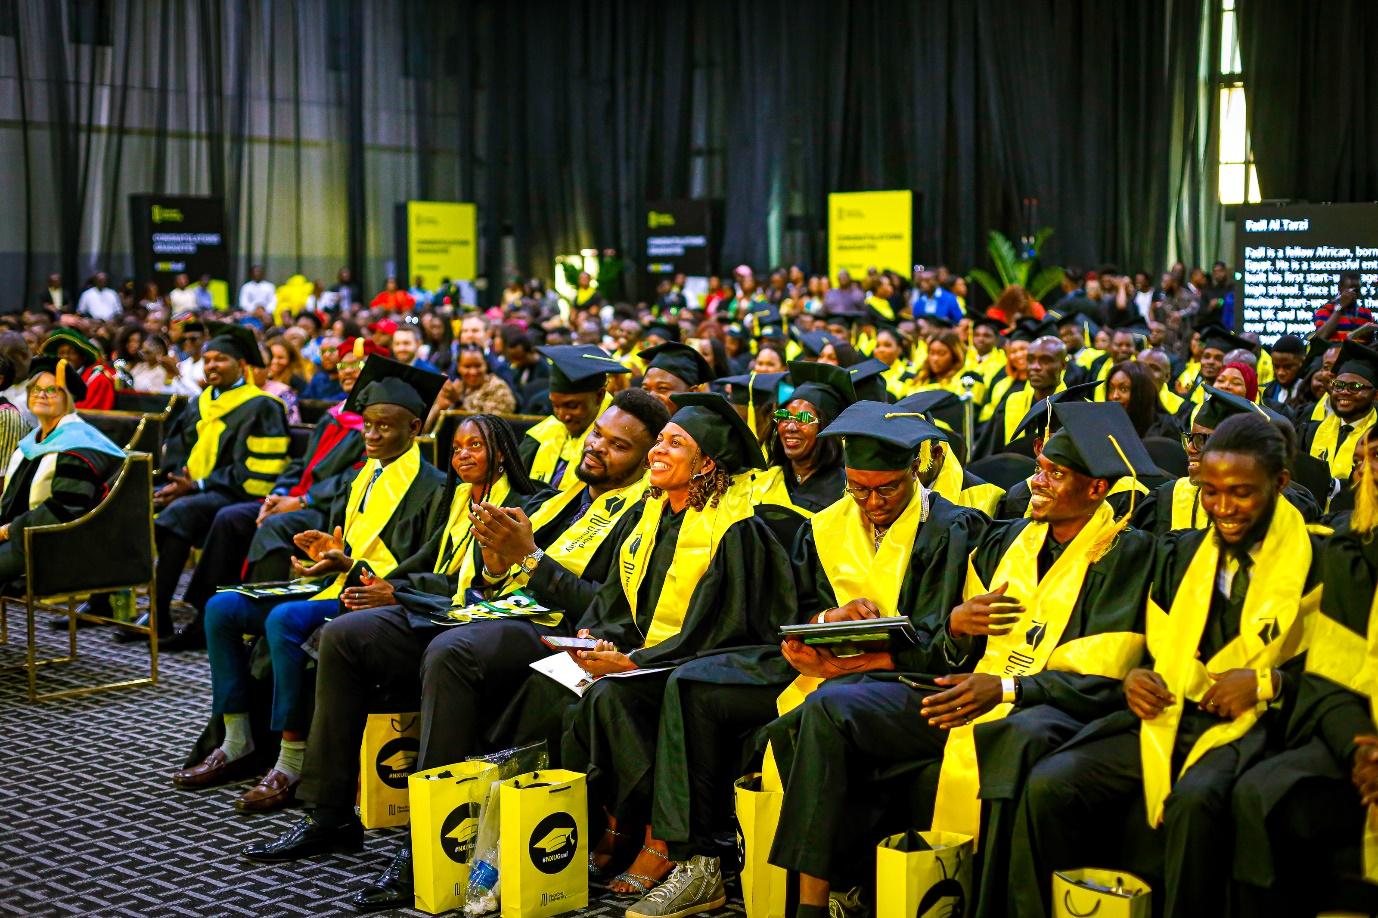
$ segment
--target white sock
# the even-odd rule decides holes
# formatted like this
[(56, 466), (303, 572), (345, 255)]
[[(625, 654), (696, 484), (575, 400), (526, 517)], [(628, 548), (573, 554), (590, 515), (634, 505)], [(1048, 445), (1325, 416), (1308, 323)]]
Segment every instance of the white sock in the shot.
[(251, 732), (249, 713), (228, 713), (223, 716), (225, 731), (225, 738), (220, 747), (229, 762), (235, 761), (253, 752), (254, 744)]
[(294, 782), (300, 775), (302, 771), (306, 741), (291, 741), (283, 740), (280, 744), (280, 752), (275, 769), (285, 774)]

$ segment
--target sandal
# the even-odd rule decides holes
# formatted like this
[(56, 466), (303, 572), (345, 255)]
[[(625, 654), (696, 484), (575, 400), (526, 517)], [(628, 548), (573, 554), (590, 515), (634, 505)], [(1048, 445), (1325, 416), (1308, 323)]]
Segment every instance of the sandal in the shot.
[(614, 840), (612, 851), (608, 852), (608, 861), (601, 866), (595, 863), (595, 852), (591, 849), (588, 856), (588, 866), (590, 879), (594, 881), (602, 880), (610, 868), (612, 862), (617, 859), (618, 841), (631, 837), (626, 834), (609, 827), (604, 829), (603, 838), (611, 836)]
[[(614, 891), (614, 895), (643, 895), (649, 892), (663, 882), (664, 877), (658, 880), (639, 874), (626, 871), (613, 878), (608, 885), (609, 889), (613, 883), (623, 882), (639, 888), (640, 892), (632, 892), (622, 893)], [(666, 855), (643, 844), (641, 850), (663, 860), (673, 869), (676, 863)]]

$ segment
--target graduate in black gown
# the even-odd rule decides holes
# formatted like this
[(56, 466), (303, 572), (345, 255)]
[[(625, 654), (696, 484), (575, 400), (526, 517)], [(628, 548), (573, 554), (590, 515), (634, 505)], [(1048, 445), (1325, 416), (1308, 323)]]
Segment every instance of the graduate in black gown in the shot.
[(1358, 877), (1377, 880), (1374, 861), (1364, 856), (1366, 816), (1378, 796), (1378, 729), (1374, 717), (1374, 650), (1369, 637), (1377, 627), (1374, 600), (1378, 571), (1378, 435), (1371, 431), (1359, 441), (1354, 461), (1356, 510), (1334, 520), (1335, 531), (1320, 551), (1323, 593), (1286, 738), (1287, 750), (1254, 765), (1236, 783), (1233, 798), (1235, 833), (1234, 875), (1240, 886), (1239, 914), (1267, 914), (1287, 918), (1331, 911), (1371, 914), (1378, 911), (1378, 887), (1353, 881)]
[(656, 905), (678, 914), (705, 909), (717, 900), (710, 879), (722, 876), (713, 834), (726, 821), (725, 808), (755, 732), (828, 679), (878, 668), (928, 672), (941, 663), (940, 636), (949, 611), (961, 602), (966, 560), (988, 522), (979, 511), (957, 506), (919, 484), (945, 436), (935, 425), (896, 406), (865, 400), (848, 407), (821, 435), (822, 441), (844, 444), (847, 495), (818, 513), (801, 528), (793, 552), (801, 622), (908, 616), (920, 638), (917, 646), (844, 658), (791, 641), (788, 660), (778, 644), (706, 657), (679, 667), (670, 679), (662, 709), (652, 825), (678, 866), (666, 883), (628, 914)]
[[(1114, 516), (1104, 500), (1114, 478), (1153, 469), (1126, 416), (1116, 407), (1101, 403), (1055, 405), (1063, 427), (1047, 442), (1039, 460), (1032, 519), (998, 520), (988, 527), (968, 566), (963, 601), (949, 615), (940, 646), (942, 661), (927, 664), (944, 674), (916, 673), (904, 682), (884, 673), (831, 679), (767, 729), (784, 787), (782, 812), (769, 859), (772, 864), (800, 874), (800, 918), (827, 916), (830, 888), (852, 882), (858, 857), (865, 857), (883, 832), (931, 824), (934, 829), (978, 835), (982, 798), (1004, 803), (1017, 791), (1024, 763), (1118, 703), (1120, 678), (1142, 655), (1142, 614), (1153, 541)], [(898, 767), (913, 803), (908, 810), (893, 805), (900, 797), (877, 793), (876, 779), (892, 777)], [(983, 846), (1003, 832), (1004, 818), (993, 813)]]
[(25, 570), (24, 532), (26, 528), (69, 522), (96, 507), (108, 492), (110, 481), (124, 461), (124, 451), (79, 416), (73, 406), (86, 395), (86, 386), (77, 368), (56, 357), (40, 356), (30, 362), (28, 379), (29, 407), (40, 424), (23, 438), (7, 461), (3, 496), (0, 500), (0, 587), (22, 578)]
[(558, 489), (580, 485), (571, 473), (582, 459), (584, 442), (595, 420), (612, 402), (608, 391), (608, 373), (631, 373), (629, 369), (595, 345), (563, 345), (536, 348), (550, 362), (549, 397), (552, 413), (530, 428), (520, 442), (521, 455), (531, 479)]
[(1231, 790), (1237, 776), (1265, 752), (1271, 720), (1282, 715), (1295, 695), (1309, 617), (1319, 604), (1319, 539), (1309, 534), (1299, 512), (1279, 495), (1288, 478), (1287, 441), (1265, 418), (1246, 414), (1224, 420), (1207, 443), (1200, 470), (1203, 504), (1212, 521), (1209, 529), (1174, 531), (1160, 540), (1147, 622), (1148, 660), (1124, 677), (1124, 709), (1101, 719), (1033, 767), (1020, 800), (1010, 872), (1008, 914), (1030, 916), (1047, 914), (1051, 871), (1110, 863), (1147, 879), (1165, 917), (1225, 913), (1231, 877), (1233, 829), (1229, 819)]
[(644, 349), (639, 354), (639, 358), (645, 362), (646, 369), (641, 382), (642, 388), (661, 399), (668, 411), (673, 414), (678, 408), (671, 400), (673, 394), (695, 391), (702, 391), (717, 377), (713, 369), (696, 349), (675, 339)]
[[(652, 840), (648, 822), (661, 700), (673, 666), (725, 648), (773, 641), (780, 625), (795, 619), (795, 593), (788, 555), (753, 510), (750, 471), (765, 464), (754, 436), (724, 397), (709, 392), (674, 395), (679, 408), (649, 453), (652, 494), (637, 524), (622, 542), (616, 572), (601, 589), (580, 622), (579, 634), (599, 638), (598, 650), (577, 652), (577, 662), (595, 679), (580, 695), (541, 674), (529, 678), (495, 729), (495, 739), (511, 746), (545, 737), (562, 767), (587, 772), (591, 813), (606, 812), (611, 832)], [(639, 881), (664, 860), (664, 853), (646, 848), (627, 872), (611, 885), (623, 891), (644, 891), (655, 879)]]

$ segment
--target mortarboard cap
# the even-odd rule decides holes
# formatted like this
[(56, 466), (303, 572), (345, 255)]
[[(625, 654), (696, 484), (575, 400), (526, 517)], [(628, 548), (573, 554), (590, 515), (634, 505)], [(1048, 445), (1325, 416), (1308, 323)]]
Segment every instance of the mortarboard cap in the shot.
[(1212, 324), (1201, 329), (1201, 339), (1203, 348), (1210, 348), (1219, 350), (1226, 353), (1236, 349), (1253, 350), (1253, 343), (1229, 331), (1221, 326)]
[(445, 377), (441, 374), (423, 370), (380, 355), (368, 357), (351, 393), (344, 406), (345, 411), (361, 413), (364, 408), (376, 404), (395, 404), (424, 420), (445, 382)]
[(851, 378), (853, 388), (858, 400), (885, 402), (892, 401), (882, 374), (890, 368), (877, 358), (872, 357), (846, 368)]
[(998, 337), (1004, 334), (1006, 326), (1003, 321), (986, 315), (980, 315), (971, 318), (971, 324), (973, 328), (980, 326), (986, 327), (992, 330)]
[(1238, 414), (1258, 413), (1266, 416), (1264, 410), (1258, 405), (1243, 397), (1203, 384), (1205, 397), (1201, 406), (1195, 416), (1192, 423), (1208, 429), (1213, 430), (1228, 417)]
[(58, 348), (63, 343), (68, 344), (84, 355), (88, 365), (102, 362), (103, 356), (100, 349), (88, 338), (75, 328), (59, 327), (44, 341), (40, 348), (40, 354), (56, 357)]
[(826, 346), (836, 344), (836, 339), (828, 333), (819, 331), (812, 331), (799, 334), (799, 341), (806, 355), (812, 359), (817, 359)]
[(1011, 340), (1019, 340), (1031, 343), (1043, 337), (1057, 337), (1057, 331), (1058, 325), (1056, 319), (1049, 317), (1039, 320), (1023, 320), (1018, 323), (1015, 330), (1010, 336)]
[(1100, 330), (1100, 326), (1091, 318), (1080, 312), (1069, 312), (1056, 317), (1056, 325), (1059, 329), (1068, 325), (1076, 325), (1081, 328), (1085, 338), (1092, 338)]
[(930, 326), (942, 329), (950, 329), (954, 327), (954, 323), (943, 315), (936, 314), (922, 314), (915, 317), (917, 321), (926, 323)]
[(732, 404), (745, 405), (756, 399), (758, 404), (775, 401), (780, 382), (788, 375), (784, 372), (742, 374), (720, 378), (716, 382), (729, 384), (730, 388), (729, 400)]
[(701, 385), (712, 381), (716, 378), (712, 369), (697, 349), (675, 340), (641, 350), (640, 357), (646, 362), (647, 372), (652, 369), (660, 369), (682, 380), (690, 387)]
[(1154, 464), (1122, 406), (1112, 402), (1061, 402), (1052, 409), (1062, 427), (1045, 444), (1041, 455), (1050, 461), (1093, 477), (1114, 480), (1125, 476), (1142, 477), (1163, 474)]
[(583, 393), (594, 392), (605, 387), (608, 373), (630, 373), (629, 369), (595, 345), (540, 346), (535, 349), (549, 360), (551, 369), (549, 385), (549, 391), (553, 393)]
[(922, 413), (939, 426), (954, 432), (964, 428), (964, 401), (950, 390), (934, 389), (919, 392), (899, 400), (896, 404), (897, 409)]
[(814, 362), (794, 361), (789, 364), (790, 377), (795, 387), (790, 399), (803, 399), (815, 405), (819, 410), (825, 424), (838, 416), (849, 405), (857, 400), (850, 373), (845, 368)]
[(1370, 384), (1378, 385), (1378, 351), (1365, 346), (1351, 340), (1347, 340), (1343, 343), (1335, 365), (1335, 375), (1354, 374), (1366, 379)]
[(644, 326), (642, 337), (657, 337), (666, 342), (681, 342), (681, 334), (678, 326), (667, 322), (653, 321)]
[(27, 379), (31, 379), (44, 372), (51, 373), (57, 377), (59, 385), (67, 389), (74, 404), (86, 398), (87, 388), (79, 369), (54, 355), (44, 354), (31, 359), (29, 366)]
[(842, 437), (845, 466), (852, 470), (893, 471), (907, 469), (918, 456), (921, 445), (926, 441), (948, 439), (942, 430), (915, 412), (907, 412), (894, 405), (873, 401), (859, 401), (850, 406), (818, 436), (825, 437)]
[(251, 329), (243, 325), (212, 321), (206, 323), (208, 333), (211, 337), (203, 346), (202, 353), (214, 351), (244, 362), (250, 366), (260, 368), (265, 366), (257, 337)]
[(1103, 379), (1071, 386), (1035, 403), (1021, 420), (1012, 440), (1026, 435), (1035, 438), (1046, 437), (1058, 429), (1057, 418), (1051, 413), (1051, 407), (1064, 403), (1085, 402), (1092, 399), (1096, 388), (1104, 384)]
[(678, 409), (669, 421), (685, 430), (694, 440), (701, 451), (730, 474), (735, 474), (746, 468), (766, 469), (765, 460), (756, 436), (724, 396), (706, 391), (672, 394), (671, 399)]

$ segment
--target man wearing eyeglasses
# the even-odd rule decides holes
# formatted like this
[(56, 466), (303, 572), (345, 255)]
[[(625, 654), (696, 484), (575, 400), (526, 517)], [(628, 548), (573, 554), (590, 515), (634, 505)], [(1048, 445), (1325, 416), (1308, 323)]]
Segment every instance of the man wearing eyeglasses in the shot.
[(1302, 448), (1313, 457), (1327, 462), (1332, 478), (1340, 482), (1348, 481), (1353, 466), (1354, 446), (1375, 421), (1375, 387), (1378, 383), (1378, 352), (1349, 339), (1342, 345), (1336, 365), (1337, 370), (1329, 386), (1329, 403), (1333, 413), (1318, 421), (1312, 421), (1306, 426), (1302, 439)]

